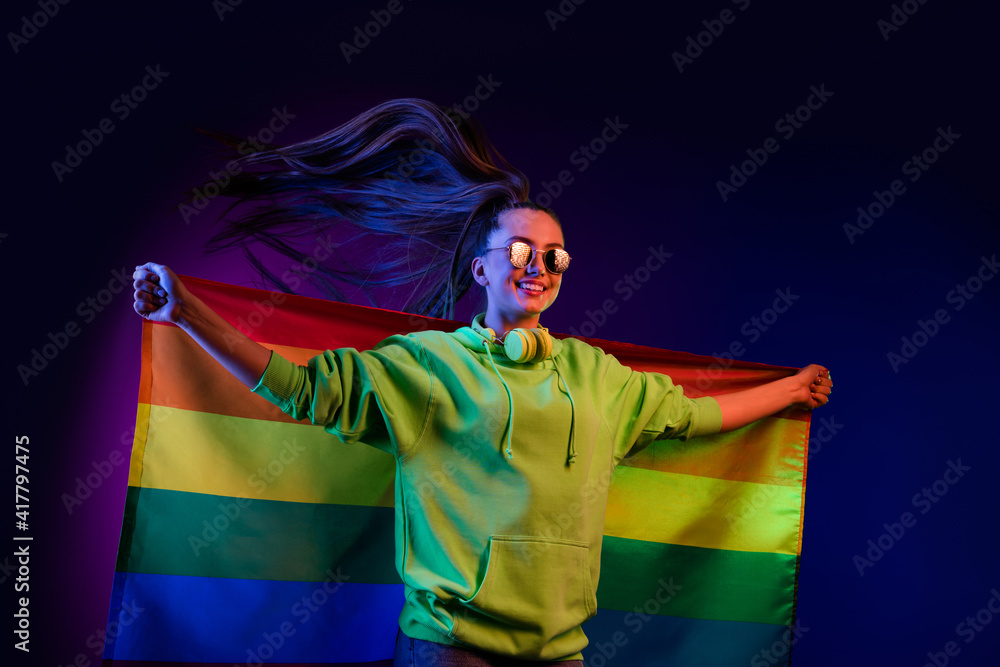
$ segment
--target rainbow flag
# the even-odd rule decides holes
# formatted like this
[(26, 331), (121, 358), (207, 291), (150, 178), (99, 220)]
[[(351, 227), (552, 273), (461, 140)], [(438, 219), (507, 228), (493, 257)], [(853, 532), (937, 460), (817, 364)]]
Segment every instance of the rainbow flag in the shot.
[[(373, 447), (347, 445), (318, 426), (296, 421), (237, 381), (178, 327), (143, 321), (141, 370), (137, 422), (104, 654), (105, 665), (163, 667), (168, 664), (268, 664), (391, 665), (404, 588), (394, 567), (394, 459)], [(788, 410), (733, 432), (687, 441), (658, 441), (618, 466), (611, 481), (596, 616), (583, 625), (591, 644), (584, 650), (586, 665), (788, 665), (796, 637), (795, 602), (801, 544), (810, 413)], [(389, 335), (430, 328), (450, 331), (464, 324), (182, 277), (189, 289), (254, 340), (301, 364), (325, 349), (371, 347)], [(794, 369), (737, 361), (725, 368), (714, 358), (605, 341), (591, 341), (633, 368), (666, 373), (692, 397), (746, 389), (794, 373)]]

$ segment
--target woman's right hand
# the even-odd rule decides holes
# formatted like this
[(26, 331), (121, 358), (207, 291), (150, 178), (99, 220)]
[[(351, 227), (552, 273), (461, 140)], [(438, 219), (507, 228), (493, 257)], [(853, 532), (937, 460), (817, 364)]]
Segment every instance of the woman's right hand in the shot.
[(137, 266), (133, 274), (135, 291), (134, 296), (134, 309), (138, 314), (151, 321), (178, 324), (183, 304), (191, 295), (177, 276), (169, 267), (151, 262)]
[(272, 351), (251, 339), (215, 312), (188, 290), (174, 272), (166, 266), (149, 262), (138, 266), (133, 274), (135, 291), (134, 310), (149, 321), (171, 323), (177, 325), (242, 383), (251, 389), (255, 388), (269, 364)]

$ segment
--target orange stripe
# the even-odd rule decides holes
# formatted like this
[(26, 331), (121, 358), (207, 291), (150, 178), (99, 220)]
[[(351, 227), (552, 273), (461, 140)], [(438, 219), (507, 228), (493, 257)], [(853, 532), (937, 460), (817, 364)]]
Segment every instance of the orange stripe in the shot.
[(799, 486), (803, 481), (800, 471), (809, 422), (771, 416), (737, 430), (685, 442), (673, 441), (654, 441), (648, 448), (621, 463), (630, 467), (670, 473), (678, 473), (729, 480), (793, 486)]
[(151, 370), (152, 368), (152, 342), (154, 326), (151, 322), (144, 320), (142, 324), (141, 359), (140, 385), (139, 392), (139, 403), (149, 403), (152, 380)]
[[(795, 486), (802, 483), (800, 468), (808, 421), (771, 417), (742, 429), (684, 443), (676, 441), (656, 441), (642, 452), (622, 463), (628, 467), (736, 481)], [(156, 381), (150, 397), (150, 404), (199, 412), (252, 419), (301, 424), (262, 397), (254, 395), (206, 352), (184, 331), (176, 327), (152, 326), (152, 355), (157, 360)], [(261, 343), (291, 361), (302, 365), (322, 351)], [(178, 359), (191, 360), (183, 365), (166, 361)]]
[(149, 398), (151, 394), (152, 378), (152, 341), (154, 337), (154, 331), (164, 327), (154, 327), (153, 323), (144, 320), (142, 329), (140, 378), (139, 397), (132, 449), (129, 466), (129, 486), (141, 486), (145, 457), (145, 446), (148, 438), (149, 416)]
[[(187, 410), (254, 419), (298, 423), (264, 398), (254, 394), (205, 351), (184, 331), (178, 327), (156, 326), (153, 330), (151, 349), (156, 362), (156, 380), (149, 397), (150, 404)], [(318, 352), (266, 344), (262, 345), (297, 363), (304, 363)], [(174, 360), (184, 360), (180, 364)]]

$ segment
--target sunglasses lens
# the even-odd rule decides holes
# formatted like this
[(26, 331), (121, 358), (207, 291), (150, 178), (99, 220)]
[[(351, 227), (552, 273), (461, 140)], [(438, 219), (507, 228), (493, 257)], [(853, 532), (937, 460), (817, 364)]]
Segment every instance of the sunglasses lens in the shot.
[[(543, 260), (546, 267), (551, 273), (562, 273), (567, 269), (570, 261), (570, 256), (565, 250), (559, 248), (547, 250), (543, 254)], [(516, 241), (509, 248), (509, 258), (512, 265), (516, 268), (523, 268), (527, 266), (533, 257), (533, 250), (526, 242)]]
[(546, 266), (552, 273), (562, 273), (568, 268), (570, 257), (566, 251), (561, 249), (551, 249), (544, 254), (544, 258)]
[(517, 268), (522, 268), (526, 267), (530, 260), (532, 255), (531, 249), (529, 245), (519, 241), (514, 243), (510, 246), (509, 253), (510, 260), (513, 266)]

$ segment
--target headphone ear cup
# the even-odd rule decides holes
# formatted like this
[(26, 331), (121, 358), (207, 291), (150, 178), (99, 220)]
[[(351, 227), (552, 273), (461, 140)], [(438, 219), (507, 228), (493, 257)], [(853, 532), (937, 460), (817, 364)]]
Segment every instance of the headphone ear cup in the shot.
[(522, 332), (524, 338), (526, 343), (526, 348), (522, 356), (522, 363), (533, 363), (537, 355), (538, 347), (538, 343), (537, 339), (534, 335), (534, 331), (530, 329)]
[(520, 363), (524, 363), (531, 360), (535, 353), (536, 343), (533, 337), (524, 329), (518, 328), (507, 333), (504, 345), (504, 351), (508, 359)]
[(540, 328), (531, 330), (537, 340), (537, 351), (532, 360), (537, 363), (546, 359), (552, 354), (553, 345), (551, 337), (545, 329)]
[(510, 360), (520, 363), (538, 363), (549, 357), (552, 352), (552, 340), (545, 329), (523, 329), (519, 328), (511, 331), (507, 335), (504, 347), (505, 354)]

